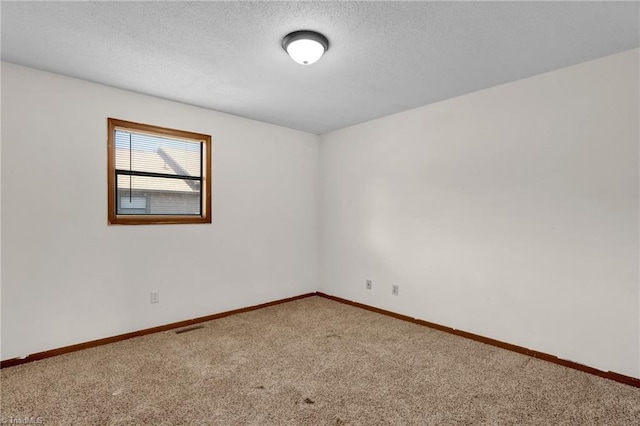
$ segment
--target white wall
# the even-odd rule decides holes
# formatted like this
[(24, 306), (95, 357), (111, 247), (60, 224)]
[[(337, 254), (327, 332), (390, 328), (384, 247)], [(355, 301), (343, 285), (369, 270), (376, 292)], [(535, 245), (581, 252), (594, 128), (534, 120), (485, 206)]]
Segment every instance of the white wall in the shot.
[[(318, 286), (318, 136), (13, 65), (2, 63), (2, 360), (10, 358), (315, 291)], [(213, 136), (213, 223), (209, 225), (107, 226), (107, 116), (209, 134)], [(149, 292), (160, 290), (160, 304), (150, 305)]]
[[(638, 238), (639, 49), (463, 96), (323, 135), (321, 139), (321, 290), (334, 295), (541, 351), (602, 369), (640, 377)], [(400, 285), (400, 296), (391, 296), (391, 283)], [(374, 290), (365, 290), (365, 279), (373, 279)]]

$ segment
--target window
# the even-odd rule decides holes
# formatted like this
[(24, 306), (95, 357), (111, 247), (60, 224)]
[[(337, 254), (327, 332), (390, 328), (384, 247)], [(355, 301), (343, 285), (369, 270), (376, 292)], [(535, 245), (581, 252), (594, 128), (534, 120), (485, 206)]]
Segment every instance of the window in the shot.
[(108, 218), (110, 224), (165, 224), (188, 223), (211, 223), (211, 137), (207, 135), (108, 118)]

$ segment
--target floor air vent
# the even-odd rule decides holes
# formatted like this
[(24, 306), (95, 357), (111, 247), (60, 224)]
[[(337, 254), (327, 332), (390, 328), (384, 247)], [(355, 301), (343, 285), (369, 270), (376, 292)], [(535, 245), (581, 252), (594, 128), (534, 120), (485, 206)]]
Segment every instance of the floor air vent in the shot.
[(179, 330), (174, 333), (176, 334), (180, 334), (204, 328), (204, 326), (195, 326), (191, 327)]

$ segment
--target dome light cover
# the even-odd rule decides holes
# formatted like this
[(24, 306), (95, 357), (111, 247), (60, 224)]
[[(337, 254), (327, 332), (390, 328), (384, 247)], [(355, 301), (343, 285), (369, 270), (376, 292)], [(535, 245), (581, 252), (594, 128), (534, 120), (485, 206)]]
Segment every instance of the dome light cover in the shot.
[(294, 61), (302, 65), (309, 65), (314, 63), (319, 60), (328, 49), (329, 43), (325, 36), (317, 32), (306, 30), (292, 32), (285, 36), (282, 41), (282, 46), (284, 49)]

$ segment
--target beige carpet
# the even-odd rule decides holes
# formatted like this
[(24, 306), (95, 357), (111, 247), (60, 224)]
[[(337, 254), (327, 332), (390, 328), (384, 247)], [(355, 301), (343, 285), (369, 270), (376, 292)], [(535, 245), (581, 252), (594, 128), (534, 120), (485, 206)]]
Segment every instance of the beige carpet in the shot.
[(5, 422), (9, 417), (40, 416), (46, 425), (178, 425), (183, 424), (214, 425), (265, 424), (284, 425), (366, 425), (383, 424), (444, 425), (521, 424), (552, 425), (640, 425), (640, 390), (626, 385), (318, 297), (314, 297), (203, 323), (204, 328), (176, 335), (175, 331), (159, 333), (1, 370), (1, 414)]

